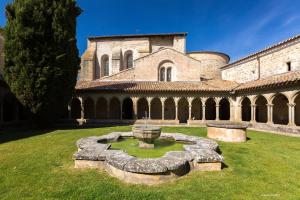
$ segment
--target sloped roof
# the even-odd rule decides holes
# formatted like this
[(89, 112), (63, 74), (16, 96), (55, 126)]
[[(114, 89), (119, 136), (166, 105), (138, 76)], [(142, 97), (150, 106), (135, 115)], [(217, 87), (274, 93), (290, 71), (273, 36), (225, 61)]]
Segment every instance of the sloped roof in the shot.
[(260, 54), (264, 53), (281, 46), (285, 45), (289, 43), (297, 40), (300, 39), (300, 34), (295, 36), (294, 36), (278, 43), (268, 47), (264, 49), (257, 52), (251, 54), (240, 59), (226, 65), (220, 68), (223, 69), (224, 69), (232, 67), (241, 62), (259, 55)]
[(294, 71), (272, 76), (266, 78), (248, 82), (241, 84), (232, 81), (218, 80), (213, 80), (194, 82), (168, 82), (146, 81), (100, 81), (98, 80), (94, 81), (90, 81), (78, 82), (76, 86), (76, 90), (86, 90), (109, 91), (114, 91), (137, 92), (185, 92), (218, 92), (243, 91), (257, 89), (261, 89), (275, 87), (295, 85), (300, 85), (300, 71)]
[(171, 92), (180, 92), (185, 91), (189, 92), (206, 91), (229, 91), (238, 86), (236, 82), (220, 80), (209, 80), (211, 81), (193, 82), (167, 82), (145, 81), (98, 81), (78, 82), (76, 86), (76, 90), (86, 90), (109, 91), (114, 91), (137, 92), (145, 91), (149, 92), (155, 92), (159, 91), (162, 92), (166, 91)]
[(271, 76), (266, 78), (253, 81), (242, 84), (236, 88), (234, 89), (238, 91), (253, 89), (259, 89), (271, 87), (285, 86), (288, 85), (295, 85), (299, 84), (300, 86), (300, 71), (296, 71), (292, 72), (289, 72), (281, 74)]

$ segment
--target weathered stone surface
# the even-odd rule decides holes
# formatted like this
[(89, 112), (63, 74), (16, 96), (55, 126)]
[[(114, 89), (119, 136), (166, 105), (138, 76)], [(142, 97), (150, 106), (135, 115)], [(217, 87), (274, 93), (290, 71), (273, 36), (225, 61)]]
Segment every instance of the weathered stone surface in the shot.
[(242, 127), (240, 128), (238, 128), (238, 126), (232, 128), (231, 129), (229, 125), (227, 128), (220, 127), (214, 126), (216, 127), (211, 126), (207, 128), (207, 135), (210, 139), (211, 138), (221, 141), (228, 142), (246, 142), (247, 138), (247, 136), (246, 129)]
[(193, 160), (193, 156), (190, 152), (184, 151), (169, 151), (171, 152), (167, 152), (164, 156), (165, 157), (174, 158), (182, 160), (189, 162)]
[(105, 150), (103, 151), (98, 155), (98, 159), (101, 160), (106, 160), (108, 156), (115, 154), (120, 154), (124, 152), (121, 150)]
[(210, 163), (219, 162), (223, 162), (223, 157), (216, 152), (212, 150), (208, 149), (194, 149), (191, 153), (194, 157), (194, 162), (201, 163)]
[(186, 166), (187, 162), (185, 159), (181, 159), (173, 157), (163, 156), (165, 157), (159, 158), (159, 162), (165, 166), (167, 167), (167, 169), (172, 171), (175, 170), (182, 168), (185, 166)]
[(112, 132), (112, 133), (102, 136), (103, 139), (110, 141), (116, 141), (120, 138), (121, 134), (120, 132)]
[(133, 132), (129, 131), (131, 132), (120, 132), (121, 137), (133, 137)]
[(122, 152), (120, 153), (118, 153), (112, 154), (106, 157), (106, 161), (108, 164), (113, 166), (119, 169), (123, 170), (125, 165), (129, 162), (133, 160), (136, 160), (136, 158), (127, 154), (128, 153)]
[(94, 145), (95, 144), (97, 144), (97, 140), (98, 141), (100, 137), (96, 136), (92, 136), (90, 137), (82, 138), (77, 141), (76, 144), (78, 148), (83, 149), (83, 148), (87, 148)]
[(135, 159), (137, 160), (132, 160), (125, 165), (124, 170), (129, 172), (147, 174), (151, 174), (164, 173), (168, 171), (168, 169), (165, 165), (161, 163), (160, 159)]

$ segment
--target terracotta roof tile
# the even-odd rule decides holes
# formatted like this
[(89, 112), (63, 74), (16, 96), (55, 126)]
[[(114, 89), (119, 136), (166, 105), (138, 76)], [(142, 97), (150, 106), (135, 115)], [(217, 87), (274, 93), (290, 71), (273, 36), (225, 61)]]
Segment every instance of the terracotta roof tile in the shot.
[(130, 81), (126, 82), (122, 81), (100, 81), (78, 82), (75, 89), (80, 90), (95, 90), (104, 91), (108, 90), (113, 91), (125, 91), (129, 92), (150, 91), (150, 92), (157, 91), (167, 91), (176, 92), (185, 91), (189, 92), (206, 91), (229, 91), (233, 88), (238, 86), (237, 82), (218, 80), (210, 80), (212, 81), (192, 82), (166, 82), (144, 81)]
[(76, 86), (76, 90), (86, 90), (109, 91), (115, 91), (136, 92), (140, 92), (144, 91), (153, 92), (161, 91), (172, 92), (194, 92), (209, 91), (213, 92), (232, 91), (232, 90), (241, 91), (253, 89), (257, 89), (271, 87), (275, 87), (279, 86), (300, 84), (300, 71), (296, 71), (294, 72), (289, 72), (282, 74), (276, 75), (262, 79), (249, 82), (243, 84), (239, 84), (235, 82), (231, 81), (219, 80), (213, 80), (194, 82), (166, 82), (144, 81), (98, 81), (100, 80), (92, 81), (78, 82)]
[(242, 84), (236, 88), (234, 89), (238, 91), (244, 90), (253, 89), (254, 89), (270, 87), (287, 85), (300, 84), (300, 71), (295, 71), (293, 72), (289, 72), (277, 75), (271, 76), (266, 78), (253, 81)]

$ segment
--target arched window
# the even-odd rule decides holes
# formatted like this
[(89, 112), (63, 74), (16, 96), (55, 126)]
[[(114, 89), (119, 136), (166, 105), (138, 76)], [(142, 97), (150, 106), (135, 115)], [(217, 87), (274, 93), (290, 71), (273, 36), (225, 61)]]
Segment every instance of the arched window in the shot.
[(102, 68), (101, 72), (102, 76), (108, 76), (109, 74), (109, 57), (107, 55), (103, 55), (101, 61), (101, 70)]
[(133, 66), (133, 55), (132, 54), (128, 54), (126, 58), (127, 64), (127, 68), (132, 68)]
[(133, 67), (133, 54), (131, 50), (127, 51), (126, 51), (124, 55), (124, 69), (128, 69)]
[(165, 80), (165, 69), (163, 66), (160, 70), (160, 81), (164, 82)]
[(168, 68), (167, 69), (167, 82), (171, 82), (172, 80), (172, 68), (170, 67)]

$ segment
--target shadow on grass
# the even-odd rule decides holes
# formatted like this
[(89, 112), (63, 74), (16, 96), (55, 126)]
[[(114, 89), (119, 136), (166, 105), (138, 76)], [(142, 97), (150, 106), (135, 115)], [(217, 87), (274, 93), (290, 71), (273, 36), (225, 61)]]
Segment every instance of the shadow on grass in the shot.
[(43, 129), (38, 129), (35, 127), (22, 127), (24, 126), (18, 127), (11, 127), (1, 128), (0, 133), (0, 144), (2, 144), (8, 142), (14, 141), (31, 137), (46, 134), (53, 131), (58, 130), (72, 130), (81, 129), (98, 128), (102, 128), (120, 126), (129, 126), (127, 125), (121, 124), (123, 125), (115, 124), (110, 125), (108, 124), (98, 124), (100, 125), (88, 126), (70, 125), (66, 125), (54, 126), (53, 128)]

